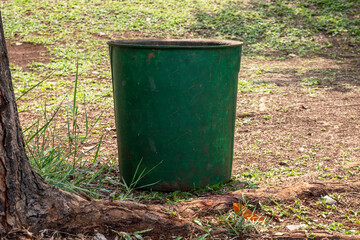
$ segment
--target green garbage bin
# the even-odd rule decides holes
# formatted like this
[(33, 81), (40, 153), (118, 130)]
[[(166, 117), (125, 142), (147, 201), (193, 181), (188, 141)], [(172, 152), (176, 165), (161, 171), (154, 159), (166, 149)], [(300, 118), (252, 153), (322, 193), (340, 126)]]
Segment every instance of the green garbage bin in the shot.
[(122, 40), (108, 42), (110, 53), (119, 159), (120, 173), (127, 184), (162, 191), (186, 190), (229, 181), (231, 176), (234, 132), (238, 78), (242, 43), (235, 41), (205, 40), (157, 40), (143, 39), (141, 40)]

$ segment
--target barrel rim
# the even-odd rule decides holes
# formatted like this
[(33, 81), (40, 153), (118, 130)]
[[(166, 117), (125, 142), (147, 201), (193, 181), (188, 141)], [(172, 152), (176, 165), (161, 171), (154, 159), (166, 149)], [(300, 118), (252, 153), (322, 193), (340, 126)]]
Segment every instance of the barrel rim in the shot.
[(241, 46), (244, 44), (240, 41), (230, 40), (206, 39), (125, 39), (121, 40), (110, 41), (106, 43), (110, 46), (124, 47), (131, 48), (135, 48), (168, 49), (172, 48), (179, 49), (188, 49), (186, 48), (194, 49), (199, 48), (203, 49), (212, 48), (229, 48)]

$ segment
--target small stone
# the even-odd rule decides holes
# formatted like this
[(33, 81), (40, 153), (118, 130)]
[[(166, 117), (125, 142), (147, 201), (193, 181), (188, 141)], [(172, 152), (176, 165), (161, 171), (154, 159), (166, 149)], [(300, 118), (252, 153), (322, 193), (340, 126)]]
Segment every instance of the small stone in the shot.
[(310, 108), (309, 107), (304, 105), (301, 105), (301, 108), (306, 109)]
[(107, 240), (107, 239), (104, 235), (100, 233), (96, 233), (93, 239), (96, 240)]
[(259, 111), (261, 112), (265, 112), (267, 109), (266, 105), (264, 104), (266, 103), (261, 103), (259, 106)]
[(285, 234), (281, 232), (277, 232), (273, 235), (280, 236), (284, 235)]
[(295, 54), (289, 54), (288, 56), (292, 58), (294, 58), (298, 56)]
[(332, 205), (337, 203), (337, 201), (329, 196), (326, 196), (322, 198), (325, 199), (326, 203), (331, 204)]
[(23, 43), (18, 42), (14, 44), (17, 46), (19, 46), (23, 44)]
[(102, 32), (99, 32), (99, 36), (106, 36), (106, 33)]
[(299, 225), (287, 225), (286, 227), (291, 231), (298, 230), (307, 226), (305, 224), (301, 224)]
[(110, 197), (114, 197), (116, 195), (116, 191), (114, 191), (110, 194), (109, 195)]

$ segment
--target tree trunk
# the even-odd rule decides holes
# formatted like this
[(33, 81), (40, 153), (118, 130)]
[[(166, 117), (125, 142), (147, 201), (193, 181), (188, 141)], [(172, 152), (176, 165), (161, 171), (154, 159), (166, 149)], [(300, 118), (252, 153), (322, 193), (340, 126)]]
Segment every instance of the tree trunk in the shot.
[(25, 151), (25, 146), (19, 120), (11, 78), (2, 22), (0, 13), (0, 131), (0, 237), (15, 229), (29, 228), (30, 231), (38, 231), (44, 229), (51, 229), (74, 233), (83, 232), (92, 232), (109, 228), (130, 232), (152, 228), (152, 234), (162, 234), (164, 229), (171, 230), (172, 234), (187, 234), (195, 229), (192, 223), (178, 218), (165, 212), (160, 206), (151, 206), (125, 201), (119, 202), (87, 200), (75, 195), (63, 191), (49, 185), (31, 167)]

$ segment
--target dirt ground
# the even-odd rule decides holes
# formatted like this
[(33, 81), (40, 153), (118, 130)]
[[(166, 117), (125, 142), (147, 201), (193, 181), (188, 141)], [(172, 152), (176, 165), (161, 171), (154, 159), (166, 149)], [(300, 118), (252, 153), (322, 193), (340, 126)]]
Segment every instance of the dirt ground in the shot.
[[(360, 57), (343, 54), (335, 59), (322, 56), (303, 58), (293, 55), (286, 56), (283, 60), (243, 57), (240, 73), (240, 86), (238, 96), (233, 168), (233, 175), (242, 181), (253, 181), (260, 189), (276, 187), (284, 188), (300, 186), (305, 183), (342, 183), (350, 187), (341, 192), (327, 194), (337, 202), (333, 204), (323, 203), (321, 196), (312, 196), (299, 197), (295, 194), (292, 199), (270, 204), (269, 208), (263, 207), (261, 213), (276, 215), (278, 220), (273, 220), (267, 230), (255, 238), (286, 238), (288, 233), (298, 234), (299, 228), (290, 232), (288, 225), (295, 225), (305, 228), (301, 224), (306, 224), (306, 237), (311, 237), (311, 232), (322, 231), (344, 233), (360, 231), (360, 195), (356, 187), (350, 191), (351, 185), (360, 182)], [(20, 45), (12, 43), (10, 49), (10, 62), (29, 71), (26, 66), (33, 61), (45, 63), (49, 61), (46, 56), (47, 48), (24, 43)], [(102, 147), (114, 158), (117, 153), (113, 115), (109, 113), (104, 116), (105, 121), (113, 123), (112, 127), (103, 129), (104, 139)], [(26, 125), (31, 112), (20, 113), (21, 122)], [(95, 119), (96, 112), (88, 112), (91, 118)], [(298, 238), (303, 240), (304, 234)]]
[[(238, 123), (235, 136), (235, 157), (233, 175), (240, 174), (258, 179), (259, 186), (267, 186), (296, 187), (306, 183), (320, 183), (324, 182), (345, 183), (351, 185), (359, 182), (360, 177), (360, 63), (358, 58), (347, 58), (336, 60), (321, 57), (309, 58), (300, 58), (294, 57), (280, 61), (272, 60), (244, 59), (241, 74), (241, 79), (248, 80), (252, 79), (254, 73), (260, 69), (259, 79), (274, 87), (270, 92), (261, 92), (239, 93), (238, 98)], [(352, 211), (358, 212), (360, 208), (360, 196), (359, 191), (354, 189), (349, 191), (344, 191), (338, 194), (342, 199), (335, 205), (321, 203), (321, 198), (315, 197), (296, 198), (284, 204), (282, 211), (286, 208), (290, 216), (284, 217), (287, 213), (279, 211), (280, 215), (284, 214), (276, 231), (281, 232), (290, 232), (285, 226), (305, 224), (312, 227), (306, 231), (314, 229), (322, 229), (342, 232), (340, 228), (350, 230), (360, 230), (359, 214), (350, 216)]]

